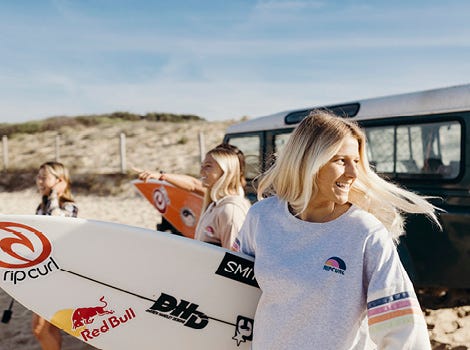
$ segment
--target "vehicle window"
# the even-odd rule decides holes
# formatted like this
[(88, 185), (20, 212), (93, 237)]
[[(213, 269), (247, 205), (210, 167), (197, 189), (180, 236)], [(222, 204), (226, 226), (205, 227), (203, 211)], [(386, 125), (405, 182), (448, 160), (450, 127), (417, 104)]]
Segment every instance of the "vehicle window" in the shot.
[(368, 156), (371, 163), (379, 173), (385, 173), (417, 175), (422, 178), (431, 177), (436, 177), (448, 179), (456, 178), (459, 174), (461, 154), (461, 124), (456, 121), (434, 123), (371, 127), (366, 128), (366, 133), (368, 140)]
[(279, 134), (274, 135), (275, 152), (278, 153), (285, 145), (291, 134), (290, 131), (289, 133), (285, 133)]
[(245, 177), (248, 179), (252, 179), (259, 175), (261, 168), (261, 161), (260, 146), (261, 142), (259, 133), (255, 135), (231, 136), (229, 140), (229, 143), (237, 147), (244, 153), (246, 166), (245, 171)]
[(369, 161), (376, 171), (380, 173), (393, 173), (394, 171), (394, 131), (394, 127), (389, 126), (385, 127), (373, 127), (365, 129), (368, 141), (368, 146), (367, 150)]
[(265, 170), (269, 168), (269, 167), (273, 165), (279, 153), (284, 147), (286, 145), (287, 141), (290, 136), (292, 129), (288, 129), (284, 130), (266, 131), (267, 136), (265, 140), (266, 144), (264, 146), (264, 152), (265, 152), (263, 161)]

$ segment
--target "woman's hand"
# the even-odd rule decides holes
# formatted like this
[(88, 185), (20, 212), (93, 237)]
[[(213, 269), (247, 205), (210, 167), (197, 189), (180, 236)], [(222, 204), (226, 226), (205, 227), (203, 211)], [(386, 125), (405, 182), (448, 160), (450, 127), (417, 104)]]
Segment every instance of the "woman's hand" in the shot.
[(57, 178), (57, 180), (55, 184), (51, 187), (51, 191), (55, 191), (59, 197), (64, 193), (67, 185), (65, 180), (60, 178)]
[(146, 170), (142, 170), (137, 168), (131, 168), (135, 171), (138, 172), (138, 178), (143, 181), (147, 182), (148, 180), (153, 179), (160, 180), (162, 174), (160, 173), (154, 173), (150, 171)]

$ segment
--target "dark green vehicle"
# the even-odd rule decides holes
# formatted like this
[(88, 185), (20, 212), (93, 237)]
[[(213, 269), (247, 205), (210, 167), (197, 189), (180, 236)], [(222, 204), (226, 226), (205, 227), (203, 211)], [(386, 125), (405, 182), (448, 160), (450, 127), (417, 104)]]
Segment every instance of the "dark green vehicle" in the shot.
[[(246, 176), (249, 184), (261, 172), (267, 169), (278, 151), (282, 148), (294, 127), (314, 108), (327, 108), (339, 116), (356, 120), (365, 130), (368, 141), (368, 158), (378, 173), (407, 188), (423, 195), (439, 197), (431, 201), (444, 210), (439, 216), (443, 227), (442, 231), (422, 215), (410, 216), (407, 221), (406, 230), (398, 249), (403, 262), (416, 287), (448, 288), (470, 289), (470, 84), (459, 86), (370, 99), (329, 106), (318, 106), (306, 109), (288, 111), (246, 121), (228, 128), (224, 141), (236, 145), (245, 153), (247, 165)], [(256, 196), (252, 186), (247, 193), (254, 202)]]

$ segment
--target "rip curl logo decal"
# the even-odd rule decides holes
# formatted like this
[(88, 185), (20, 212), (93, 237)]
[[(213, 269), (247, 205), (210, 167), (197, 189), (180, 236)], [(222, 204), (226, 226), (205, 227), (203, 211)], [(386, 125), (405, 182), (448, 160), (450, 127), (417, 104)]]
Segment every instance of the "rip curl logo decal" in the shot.
[(165, 188), (164, 187), (160, 187), (153, 192), (153, 196), (154, 204), (158, 211), (163, 214), (166, 212), (168, 204), (170, 203), (169, 197), (167, 192)]
[(195, 226), (196, 222), (196, 217), (192, 210), (190, 208), (184, 207), (183, 207), (180, 212), (180, 216), (183, 222), (186, 226), (191, 227)]
[(343, 275), (345, 274), (346, 266), (345, 262), (341, 258), (334, 256), (326, 260), (323, 269), (326, 271), (330, 271)]
[(22, 269), (31, 267), (39, 264), (45, 260), (50, 256), (52, 250), (52, 246), (50, 242), (44, 234), (32, 227), (18, 223), (12, 222), (0, 222), (0, 267), (5, 268)]

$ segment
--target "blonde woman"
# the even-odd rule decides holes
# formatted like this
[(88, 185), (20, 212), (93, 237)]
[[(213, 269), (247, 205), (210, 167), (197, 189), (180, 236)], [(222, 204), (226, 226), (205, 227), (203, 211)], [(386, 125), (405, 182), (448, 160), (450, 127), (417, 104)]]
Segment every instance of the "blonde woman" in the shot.
[(230, 249), (243, 222), (250, 205), (249, 201), (244, 197), (244, 178), (243, 174), (244, 164), (243, 154), (234, 145), (222, 144), (208, 151), (202, 163), (200, 172), (201, 178), (199, 179), (187, 175), (166, 173), (158, 174), (147, 171), (140, 172), (139, 179), (146, 181), (153, 178), (166, 181), (178, 187), (204, 196), (204, 202), (202, 212), (195, 233), (195, 239)]
[[(36, 215), (46, 215), (72, 217), (76, 217), (78, 213), (78, 208), (73, 199), (71, 191), (71, 183), (69, 173), (67, 169), (62, 163), (51, 161), (42, 164), (39, 168), (36, 178), (36, 185), (41, 195), (42, 199), (36, 210)], [(33, 313), (32, 326), (33, 333), (38, 340), (43, 350), (59, 350), (61, 347), (61, 334), (59, 329), (38, 315)]]
[(427, 327), (411, 282), (401, 263), (394, 245), (403, 231), (403, 213), (424, 213), (439, 225), (434, 212), (436, 208), (421, 197), (383, 180), (370, 169), (366, 153), (366, 142), (364, 134), (356, 124), (323, 111), (313, 111), (294, 131), (275, 164), (260, 178), (258, 197), (275, 194), (256, 203), (249, 212), (233, 248), (255, 257), (255, 275), (263, 292), (255, 316), (253, 343), (253, 350), (266, 349), (323, 349), (430, 349)]
[(36, 212), (37, 215), (49, 215), (58, 216), (77, 217), (78, 209), (73, 199), (71, 191), (71, 183), (69, 173), (67, 169), (62, 163), (52, 161), (41, 164), (36, 179), (36, 184), (39, 191), (42, 196), (42, 201), (38, 206)]

